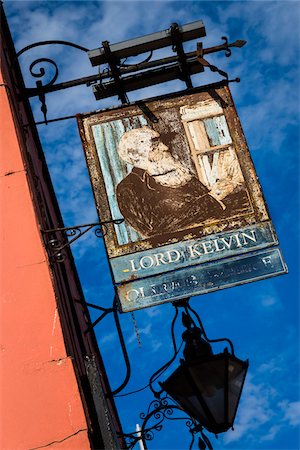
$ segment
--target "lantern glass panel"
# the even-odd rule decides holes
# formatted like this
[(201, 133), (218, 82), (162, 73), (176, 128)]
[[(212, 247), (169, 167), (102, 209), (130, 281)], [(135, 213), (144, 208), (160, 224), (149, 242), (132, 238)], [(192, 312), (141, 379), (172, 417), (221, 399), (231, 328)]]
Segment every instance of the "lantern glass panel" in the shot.
[(224, 353), (210, 356), (208, 359), (184, 362), (162, 385), (163, 389), (181, 405), (184, 410), (198, 421), (209, 431), (216, 433), (226, 432), (233, 424), (248, 366), (248, 362), (241, 361), (226, 351)]
[(207, 422), (207, 416), (195, 392), (195, 390), (191, 383), (190, 377), (188, 373), (188, 369), (181, 366), (167, 379), (165, 383), (163, 383), (163, 387), (183, 408), (186, 411), (193, 417), (205, 425)]
[(229, 422), (233, 423), (238, 405), (242, 389), (246, 374), (247, 368), (247, 364), (241, 361), (236, 360), (232, 360), (230, 357), (228, 367), (228, 410)]
[(226, 359), (219, 359), (212, 360), (191, 366), (189, 370), (196, 386), (203, 400), (206, 404), (216, 423), (221, 424), (228, 421), (227, 412), (225, 409), (226, 381)]

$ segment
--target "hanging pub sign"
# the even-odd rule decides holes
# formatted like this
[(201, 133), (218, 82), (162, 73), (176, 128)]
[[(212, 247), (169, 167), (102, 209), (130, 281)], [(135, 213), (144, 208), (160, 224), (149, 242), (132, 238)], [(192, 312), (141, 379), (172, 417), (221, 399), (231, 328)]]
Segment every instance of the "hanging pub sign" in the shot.
[(108, 223), (104, 239), (121, 310), (125, 312), (274, 276), (287, 272), (278, 244), (228, 86), (224, 85), (194, 93), (157, 98), (146, 102), (78, 116), (78, 121), (98, 212), (101, 221), (124, 218), (121, 224)]

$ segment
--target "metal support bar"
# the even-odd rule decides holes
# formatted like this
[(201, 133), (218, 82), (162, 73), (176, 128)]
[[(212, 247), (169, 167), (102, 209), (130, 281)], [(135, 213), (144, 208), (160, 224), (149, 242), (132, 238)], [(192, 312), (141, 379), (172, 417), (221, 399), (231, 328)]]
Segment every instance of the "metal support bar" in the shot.
[[(44, 118), (44, 123), (48, 124), (45, 94), (85, 84), (90, 85), (100, 80), (99, 84), (93, 85), (93, 91), (97, 100), (117, 95), (123, 104), (130, 103), (126, 93), (135, 90), (176, 79), (180, 79), (185, 82), (188, 89), (192, 88), (191, 75), (202, 72), (206, 66), (228, 79), (227, 73), (220, 70), (204, 59), (202, 55), (225, 50), (225, 56), (231, 56), (231, 47), (241, 48), (247, 41), (239, 40), (228, 44), (228, 39), (224, 37), (225, 43), (217, 46), (205, 49), (198, 46), (197, 52), (185, 53), (181, 42), (205, 36), (205, 29), (202, 21), (180, 26), (173, 24), (168, 30), (117, 44), (110, 45), (108, 41), (103, 41), (103, 47), (89, 52), (86, 48), (67, 41), (41, 41), (25, 47), (16, 54), (16, 58), (12, 63), (12, 67), (16, 62), (18, 57), (35, 47), (57, 44), (69, 46), (88, 53), (93, 65), (108, 63), (111, 70), (90, 76), (55, 84), (59, 73), (57, 65), (51, 58), (38, 58), (31, 63), (29, 69), (32, 76), (39, 79), (35, 88), (24, 88), (20, 90), (20, 94), (27, 98), (38, 96), (41, 103), (41, 108)], [(140, 63), (131, 65), (121, 64), (120, 57), (132, 56), (166, 46), (173, 43), (173, 49), (177, 52), (177, 56), (150, 61), (152, 54)], [(54, 67), (54, 76), (44, 85), (42, 80), (46, 73), (46, 67)], [(103, 84), (103, 79), (112, 78), (114, 80)], [(123, 74), (133, 73), (134, 75), (122, 78)]]
[(113, 308), (105, 308), (98, 305), (96, 305), (92, 303), (84, 302), (80, 300), (75, 300), (75, 302), (85, 306), (87, 306), (94, 309), (102, 311), (102, 314), (85, 330), (84, 334), (86, 334), (90, 332), (106, 315), (113, 312)]
[[(125, 58), (134, 56), (168, 46), (172, 44), (172, 39), (170, 29), (146, 35), (111, 45), (111, 50), (118, 59)], [(179, 29), (182, 35), (182, 40), (186, 41), (199, 38), (206, 36), (205, 27), (202, 20), (201, 20), (180, 26)], [(107, 62), (104, 48), (100, 48), (89, 51), (88, 53), (92, 66), (96, 66)]]
[[(139, 441), (145, 443), (154, 439), (154, 431), (161, 431), (163, 427), (163, 422), (166, 420), (184, 420), (187, 427), (192, 436), (192, 439), (189, 448), (191, 450), (195, 441), (195, 437), (198, 433), (198, 448), (213, 450), (211, 443), (207, 436), (204, 434), (202, 425), (197, 422), (197, 421), (186, 414), (181, 407), (173, 402), (174, 401), (167, 396), (158, 400), (153, 400), (149, 405), (147, 413), (141, 413), (140, 416), (143, 422), (139, 430), (131, 433), (120, 433), (119, 436), (124, 438), (127, 444), (127, 449), (132, 450)], [(174, 416), (174, 411), (179, 412), (179, 416)], [(150, 424), (153, 420), (155, 421), (151, 427)]]
[[(85, 332), (85, 334), (91, 331), (104, 317), (110, 313), (113, 313), (117, 331), (124, 359), (126, 368), (126, 372), (124, 380), (120, 386), (116, 389), (110, 392), (109, 396), (113, 396), (117, 394), (124, 389), (124, 388), (128, 383), (130, 379), (131, 373), (131, 369), (130, 362), (126, 346), (125, 341), (121, 327), (119, 318), (118, 313), (117, 298), (115, 295), (113, 303), (112, 308), (106, 308), (90, 303), (85, 302), (85, 305), (98, 310), (102, 311), (102, 313), (91, 325)], [(83, 302), (77, 299), (76, 302), (82, 304)]]
[(117, 301), (117, 297), (116, 296), (114, 300), (113, 309), (114, 317), (118, 334), (123, 354), (126, 367), (126, 374), (123, 383), (116, 389), (111, 392), (112, 397), (113, 396), (123, 390), (128, 383), (130, 379), (131, 373), (131, 367), (129, 358), (125, 342), (120, 323), (118, 315)]
[[(156, 101), (161, 99), (166, 100), (167, 98), (171, 98), (175, 95), (177, 96), (181, 94), (186, 94), (186, 90), (185, 90), (174, 93), (164, 94), (160, 96), (150, 97), (142, 101), (140, 100), (130, 102), (130, 106), (137, 105), (141, 109), (151, 122), (155, 123), (159, 120), (147, 106), (147, 103), (156, 100)], [(204, 92), (207, 89), (215, 89), (226, 86), (231, 82), (238, 82), (240, 79), (236, 79), (232, 80), (225, 80), (198, 87), (193, 88), (187, 91), (191, 94), (194, 93)], [(77, 115), (70, 116), (65, 116), (47, 120), (48, 124), (54, 122), (75, 119), (79, 116)], [(45, 121), (39, 121), (34, 123), (37, 125), (41, 125), (45, 124)], [(28, 127), (30, 124), (24, 124), (23, 127)], [(143, 103), (147, 107), (143, 109)], [(123, 105), (119, 107), (126, 106), (127, 105)]]
[[(114, 79), (115, 89), (122, 104), (129, 103), (129, 102), (128, 98), (124, 89), (123, 83), (120, 77), (120, 72), (119, 68), (120, 62), (112, 52), (108, 41), (104, 41), (102, 42), (104, 54), (107, 62), (109, 65), (113, 79)], [(101, 82), (98, 86), (100, 87), (102, 86)]]
[(183, 44), (182, 41), (183, 37), (179, 27), (177, 23), (173, 23), (170, 28), (173, 45), (173, 51), (177, 52), (178, 58), (179, 70), (181, 74), (180, 79), (185, 82), (188, 89), (191, 89), (193, 87), (190, 74), (188, 68), (187, 62), (187, 58), (183, 48)]
[[(34, 88), (25, 88), (21, 93), (28, 98), (39, 96), (41, 92), (45, 93), (49, 93), (74, 87), (82, 85), (90, 85), (98, 81), (102, 81), (113, 77), (111, 69), (103, 73), (92, 75), (55, 84), (54, 83), (53, 79), (47, 84)], [(148, 61), (136, 64), (128, 65), (120, 65), (119, 70), (120, 75), (127, 74), (148, 69), (160, 67), (169, 67), (169, 65), (178, 61), (178, 55), (152, 61)], [(224, 51), (226, 56), (230, 56), (232, 47), (239, 48), (243, 47), (247, 42), (243, 40), (238, 40), (228, 44), (227, 38), (222, 37), (226, 41), (223, 44), (207, 48), (202, 49), (202, 54), (204, 55)], [(56, 81), (58, 69), (54, 61), (45, 58), (41, 58), (33, 62), (30, 69), (32, 76), (43, 78), (46, 72), (45, 68), (41, 67), (39, 72), (33, 73), (33, 69), (36, 64), (45, 62), (52, 65), (55, 69), (55, 79)], [(20, 55), (34, 47), (45, 45), (62, 43), (65, 44), (64, 41), (46, 41), (33, 44), (22, 49), (17, 55)], [(197, 62), (197, 51), (186, 53), (186, 59), (187, 63), (191, 63), (193, 61), (201, 67)], [(107, 83), (102, 83), (103, 91), (107, 88)], [(199, 68), (198, 72), (203, 71), (203, 68)], [(179, 76), (180, 74), (180, 69), (177, 65)], [(143, 72), (146, 73), (146, 78), (149, 72)], [(116, 90), (115, 93), (111, 95), (116, 95)], [(101, 98), (105, 98), (103, 95)], [(85, 50), (87, 49), (79, 48)]]
[[(66, 259), (63, 254), (63, 250), (68, 247), (74, 242), (84, 235), (93, 228), (96, 227), (95, 233), (96, 237), (101, 238), (106, 234), (107, 230), (107, 225), (111, 223), (118, 225), (122, 223), (125, 219), (115, 219), (111, 220), (87, 224), (76, 225), (71, 227), (62, 227), (53, 229), (43, 230), (40, 231), (45, 235), (51, 235), (54, 237), (47, 242), (48, 249), (50, 250), (50, 255), (58, 262), (62, 262)], [(55, 233), (61, 232), (63, 235), (63, 243), (59, 238), (58, 240)], [(73, 239), (67, 240), (68, 237), (72, 237)], [(101, 230), (100, 225), (102, 228)]]
[[(182, 78), (182, 73), (178, 61), (177, 63), (161, 67), (153, 70), (145, 71), (126, 77), (122, 78), (124, 90), (128, 92), (173, 80)], [(117, 94), (116, 86), (114, 82), (108, 82), (104, 84), (97, 84), (93, 85), (93, 91), (97, 100), (113, 96)], [(195, 74), (204, 71), (203, 66), (198, 61), (196, 57), (187, 61), (187, 69), (190, 74)]]

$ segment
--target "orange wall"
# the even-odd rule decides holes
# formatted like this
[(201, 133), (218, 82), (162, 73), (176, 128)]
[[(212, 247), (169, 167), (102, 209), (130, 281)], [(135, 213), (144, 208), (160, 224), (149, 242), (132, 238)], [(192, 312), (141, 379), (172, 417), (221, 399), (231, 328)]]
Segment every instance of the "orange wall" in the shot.
[[(71, 358), (66, 353), (49, 267), (37, 223), (22, 157), (18, 135), (9, 101), (9, 91), (3, 84), (0, 88), (0, 208), (0, 233), (1, 245), (0, 268), (1, 299), (0, 386), (0, 450), (32, 449), (54, 443), (50, 447), (56, 448), (85, 450), (90, 448), (87, 430), (87, 425)], [(0, 83), (7, 81), (0, 78)]]

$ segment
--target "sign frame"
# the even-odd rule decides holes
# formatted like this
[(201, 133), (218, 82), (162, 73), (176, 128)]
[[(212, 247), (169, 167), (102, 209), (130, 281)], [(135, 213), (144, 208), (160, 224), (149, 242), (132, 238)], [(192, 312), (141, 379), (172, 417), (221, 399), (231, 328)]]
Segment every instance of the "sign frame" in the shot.
[[(172, 138), (167, 144), (174, 158), (173, 148), (185, 149), (184, 158), (189, 153), (194, 172), (199, 175), (199, 180), (213, 191), (215, 185), (209, 186), (208, 182), (217, 183), (213, 179), (214, 157), (225, 160), (229, 154), (234, 156), (232, 166), (240, 168), (239, 183), (245, 191), (243, 209), (232, 209), (231, 215), (209, 220), (171, 232), (131, 238), (131, 242), (121, 242), (116, 225), (109, 223), (104, 237), (105, 245), (115, 286), (119, 297), (121, 310), (128, 311), (128, 306), (122, 294), (124, 283), (131, 283), (144, 278), (146, 283), (151, 283), (151, 277), (161, 275), (188, 267), (192, 270), (200, 263), (203, 267), (209, 263), (220, 260), (221, 265), (226, 259), (253, 252), (263, 251), (268, 247), (277, 246), (278, 242), (240, 123), (227, 82), (222, 82), (200, 88), (145, 100), (141, 109), (140, 102), (78, 116), (78, 123), (98, 214), (102, 221), (122, 218), (121, 214), (112, 209), (112, 205), (118, 196), (117, 183), (111, 190), (112, 177), (108, 183), (106, 174), (118, 166), (118, 157), (114, 154), (110, 168), (105, 167), (110, 164), (109, 157), (104, 164), (101, 155), (103, 145), (109, 148), (117, 147), (116, 130), (107, 138), (108, 129), (118, 122), (127, 123), (127, 128), (123, 125), (123, 134), (119, 132), (118, 140), (129, 130), (139, 130), (144, 127), (153, 129), (164, 142), (170, 134)], [(182, 244), (187, 244), (201, 246), (205, 254), (199, 259), (181, 261), (178, 256), (177, 262), (169, 255), (169, 262), (173, 264), (167, 267), (167, 258), (163, 252), (171, 251), (175, 259)], [(206, 146), (212, 146), (203, 150), (194, 148), (197, 142), (190, 132), (197, 126), (203, 143), (207, 141)], [(217, 123), (217, 131), (225, 143), (217, 145), (210, 130), (212, 120)], [(150, 265), (153, 259), (158, 263), (148, 267), (136, 266), (134, 257), (139, 256)], [(278, 274), (287, 273), (286, 266), (281, 257), (277, 270)], [(238, 232), (247, 237), (247, 246), (240, 243)], [(208, 168), (209, 178), (203, 179), (204, 162)], [(258, 277), (249, 275), (242, 283), (253, 281)], [(215, 198), (221, 205), (229, 196), (219, 200), (216, 193)], [(238, 243), (234, 249), (228, 247), (234, 240)], [(265, 275), (265, 278), (276, 275), (276, 271)], [(214, 241), (214, 251), (212, 251), (212, 244), (208, 244), (209, 239)], [(178, 152), (175, 156), (179, 162), (182, 155)], [(144, 111), (148, 110), (152, 111), (148, 118)], [(186, 296), (197, 295), (192, 292), (186, 292)], [(222, 247), (218, 244), (217, 239), (221, 239)], [(179, 110), (181, 117), (175, 117)], [(186, 251), (180, 250), (181, 257)], [(159, 302), (172, 301), (172, 298)], [(193, 255), (201, 254), (195, 250)], [(204, 126), (207, 133), (203, 136)], [(157, 121), (153, 122), (153, 117), (157, 117)], [(173, 135), (170, 130), (173, 125)], [(209, 173), (211, 163), (213, 168)]]

